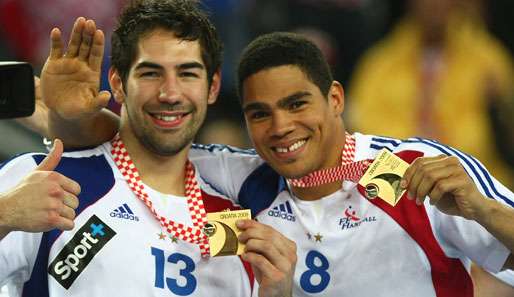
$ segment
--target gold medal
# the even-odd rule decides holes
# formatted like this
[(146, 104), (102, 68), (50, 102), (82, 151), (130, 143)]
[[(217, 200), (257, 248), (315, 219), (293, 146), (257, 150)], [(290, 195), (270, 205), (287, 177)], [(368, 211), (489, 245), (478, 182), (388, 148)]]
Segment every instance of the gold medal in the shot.
[(202, 231), (208, 236), (211, 256), (241, 255), (244, 251), (245, 245), (238, 241), (238, 237), (241, 232), (236, 226), (236, 221), (243, 219), (251, 219), (251, 214), (250, 210), (246, 209), (247, 210), (228, 211), (212, 213), (207, 213), (207, 222)]
[(395, 206), (405, 192), (400, 186), (400, 182), (405, 172), (409, 166), (409, 164), (386, 149), (382, 149), (375, 160), (369, 167), (360, 180), (359, 185), (364, 186), (367, 199), (373, 199), (378, 197), (393, 206)]

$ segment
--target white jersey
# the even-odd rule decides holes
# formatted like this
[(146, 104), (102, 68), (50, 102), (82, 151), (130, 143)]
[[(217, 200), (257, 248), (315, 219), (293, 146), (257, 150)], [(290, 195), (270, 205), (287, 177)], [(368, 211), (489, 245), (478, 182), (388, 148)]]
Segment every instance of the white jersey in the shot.
[[(80, 202), (73, 230), (64, 232), (57, 230), (41, 233), (12, 232), (0, 241), (0, 287), (7, 283), (12, 296), (216, 296), (251, 296), (254, 278), (249, 266), (236, 256), (219, 257), (203, 260), (198, 246), (170, 237), (162, 228), (146, 206), (132, 192), (114, 163), (110, 153), (111, 145), (107, 143), (94, 149), (64, 154), (56, 170), (73, 179), (81, 185), (82, 191), (79, 197)], [(11, 188), (36, 167), (45, 156), (40, 154), (27, 154), (16, 158), (4, 165), (0, 171), (0, 192)], [(147, 192), (159, 213), (178, 222), (193, 226), (185, 198), (161, 194), (147, 187)], [(206, 211), (213, 212), (240, 207), (205, 184), (197, 171), (197, 179), (201, 188)]]
[[(242, 206), (251, 208), (259, 221), (270, 225), (298, 244), (298, 258), (295, 274), (294, 296), (362, 296), (421, 297), (436, 296), (440, 297), (473, 296), (473, 286), (468, 272), (470, 260), (493, 272), (499, 271), (510, 253), (508, 249), (476, 222), (444, 214), (425, 201), (424, 205), (418, 207), (415, 202), (404, 198), (394, 207), (379, 199), (367, 200), (361, 186), (351, 182), (343, 182), (341, 190), (316, 201), (302, 201), (294, 196), (283, 179), (252, 152), (234, 152), (225, 147), (205, 146), (200, 150), (193, 150), (193, 154), (205, 155), (205, 148), (219, 155), (214, 167), (207, 158), (197, 164), (202, 174), (209, 183), (227, 196), (237, 196)], [(356, 134), (356, 152), (355, 161), (374, 159), (382, 148), (387, 148), (409, 163), (419, 156), (456, 155), (479, 189), (485, 196), (513, 206), (514, 194), (496, 181), (476, 159), (437, 142), (418, 138), (401, 141), (394, 139)]]

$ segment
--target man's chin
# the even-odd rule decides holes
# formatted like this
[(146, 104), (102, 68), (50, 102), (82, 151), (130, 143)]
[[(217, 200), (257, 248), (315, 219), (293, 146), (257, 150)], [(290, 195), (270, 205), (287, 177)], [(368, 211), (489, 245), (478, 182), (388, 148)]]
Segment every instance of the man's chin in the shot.
[(165, 141), (153, 140), (146, 139), (143, 144), (147, 149), (160, 156), (167, 157), (176, 155), (181, 152), (185, 149), (191, 144), (192, 140), (183, 139), (182, 141), (177, 141), (170, 143)]
[(274, 169), (276, 171), (282, 176), (288, 179), (295, 179), (303, 177), (309, 174), (310, 172), (311, 171), (303, 166), (299, 166), (296, 164), (287, 164), (289, 165), (279, 166), (272, 166)]

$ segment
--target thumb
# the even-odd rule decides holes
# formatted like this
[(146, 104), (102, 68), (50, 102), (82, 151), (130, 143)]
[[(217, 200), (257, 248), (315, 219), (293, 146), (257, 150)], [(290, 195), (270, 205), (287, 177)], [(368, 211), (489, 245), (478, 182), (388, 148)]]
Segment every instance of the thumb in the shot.
[(53, 147), (49, 154), (46, 157), (39, 165), (36, 169), (36, 170), (43, 171), (53, 171), (58, 165), (61, 159), (61, 158), (63, 151), (63, 144), (61, 140), (55, 138)]
[(104, 90), (104, 91), (99, 92), (95, 99), (98, 108), (100, 109), (108, 106), (109, 101), (111, 97), (111, 93), (108, 91)]

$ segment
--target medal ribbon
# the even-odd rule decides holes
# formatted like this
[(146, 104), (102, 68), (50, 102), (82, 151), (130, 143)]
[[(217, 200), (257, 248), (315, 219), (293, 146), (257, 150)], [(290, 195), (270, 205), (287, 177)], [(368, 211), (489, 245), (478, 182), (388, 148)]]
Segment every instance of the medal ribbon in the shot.
[(341, 166), (315, 171), (303, 177), (296, 179), (288, 179), (290, 185), (301, 188), (312, 187), (343, 180), (351, 181), (357, 183), (364, 174), (371, 163), (369, 160), (365, 160), (356, 162), (353, 162), (355, 155), (355, 137), (347, 132), (346, 135), (345, 144), (342, 151)]
[(195, 177), (195, 171), (193, 166), (189, 160), (186, 164), (185, 185), (185, 191), (189, 210), (194, 227), (185, 226), (184, 224), (178, 223), (159, 215), (153, 206), (153, 204), (145, 190), (138, 171), (130, 157), (118, 133), (111, 142), (112, 146), (111, 153), (116, 164), (132, 191), (149, 209), (154, 216), (170, 235), (184, 241), (199, 245), (202, 257), (209, 257), (210, 250), (207, 236), (202, 232), (203, 228), (207, 222), (206, 212), (204, 206), (201, 191)]

